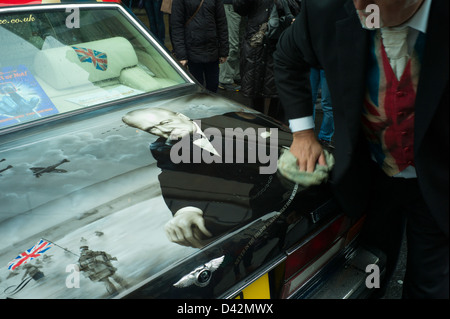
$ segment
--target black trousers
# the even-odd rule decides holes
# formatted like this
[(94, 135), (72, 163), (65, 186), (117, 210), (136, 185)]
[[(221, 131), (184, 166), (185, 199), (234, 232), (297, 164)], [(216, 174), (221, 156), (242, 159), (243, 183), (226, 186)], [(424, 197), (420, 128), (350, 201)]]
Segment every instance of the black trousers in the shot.
[(395, 269), (403, 235), (406, 228), (407, 248), (407, 263), (403, 289), (403, 298), (449, 298), (449, 243), (448, 238), (441, 229), (431, 214), (422, 196), (416, 179), (393, 178), (386, 175), (374, 164), (373, 171), (374, 181), (372, 185), (370, 205), (362, 235), (365, 242), (369, 247), (374, 247), (385, 252), (387, 257), (386, 282), (382, 284), (381, 291), (386, 288), (386, 284)]
[(213, 92), (217, 92), (219, 83), (219, 62), (218, 60), (214, 62), (198, 63), (190, 61), (188, 63), (188, 67), (190, 72), (196, 79), (200, 84), (205, 86), (206, 89)]

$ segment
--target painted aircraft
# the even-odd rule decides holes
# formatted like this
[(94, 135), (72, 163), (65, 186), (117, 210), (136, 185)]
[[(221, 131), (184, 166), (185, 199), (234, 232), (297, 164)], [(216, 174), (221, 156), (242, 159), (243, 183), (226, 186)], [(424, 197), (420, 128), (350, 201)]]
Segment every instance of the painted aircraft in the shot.
[[(8, 165), (6, 168), (2, 169), (0, 169), (0, 175), (1, 177), (1, 173), (6, 171), (7, 170), (11, 168), (13, 168), (13, 167), (12, 165)], [(6, 161), (5, 160), (5, 159), (1, 159), (0, 162)]]
[(67, 159), (63, 159), (62, 161), (54, 165), (53, 165), (46, 167), (36, 167), (30, 168), (33, 172), (34, 175), (38, 178), (44, 173), (66, 173), (67, 171), (63, 169), (57, 169), (58, 166), (64, 163), (69, 162), (71, 162)]

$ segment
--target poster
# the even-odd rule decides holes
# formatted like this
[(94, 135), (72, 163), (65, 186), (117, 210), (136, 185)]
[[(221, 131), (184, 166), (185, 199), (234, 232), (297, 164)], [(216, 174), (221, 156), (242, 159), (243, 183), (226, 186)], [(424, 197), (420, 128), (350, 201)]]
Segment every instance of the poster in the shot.
[(14, 125), (46, 117), (53, 114), (57, 114), (58, 110), (51, 101), (27, 67), (23, 65), (13, 67), (6, 67), (0, 68), (0, 128)]

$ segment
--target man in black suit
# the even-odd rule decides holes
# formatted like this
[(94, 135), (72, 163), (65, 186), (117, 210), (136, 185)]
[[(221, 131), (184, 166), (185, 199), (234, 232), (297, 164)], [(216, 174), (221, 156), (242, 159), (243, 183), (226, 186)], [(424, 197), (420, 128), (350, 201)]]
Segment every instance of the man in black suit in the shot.
[[(322, 148), (314, 136), (314, 130), (309, 118), (312, 114), (309, 75), (310, 67), (321, 67), (325, 70), (332, 98), (335, 123), (335, 165), (331, 180), (336, 196), (344, 210), (353, 215), (367, 213), (365, 237), (368, 244), (383, 249), (388, 257), (388, 273), (394, 268), (403, 228), (402, 215), (407, 217), (408, 260), (404, 288), (404, 297), (417, 298), (449, 298), (448, 266), (449, 184), (448, 59), (449, 53), (448, 30), (448, 0), (320, 0), (303, 0), (301, 13), (290, 28), (281, 36), (275, 56), (276, 77), (280, 99), (290, 120), (290, 126), (295, 135), (290, 150), (297, 157), (300, 171), (311, 171), (316, 162), (324, 163)], [(404, 53), (397, 55), (392, 53), (389, 41), (398, 46), (395, 50)], [(395, 35), (403, 33), (403, 40), (396, 40)]]

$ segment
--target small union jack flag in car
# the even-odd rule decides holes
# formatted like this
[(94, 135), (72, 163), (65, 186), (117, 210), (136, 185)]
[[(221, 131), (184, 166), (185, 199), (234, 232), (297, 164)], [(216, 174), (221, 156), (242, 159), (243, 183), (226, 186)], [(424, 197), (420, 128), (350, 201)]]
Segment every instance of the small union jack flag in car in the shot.
[(102, 52), (96, 51), (96, 50), (73, 46), (72, 48), (74, 49), (77, 54), (78, 57), (81, 62), (92, 63), (96, 69), (103, 71), (107, 71), (106, 70), (108, 66), (107, 59), (107, 54)]
[(52, 247), (52, 244), (49, 242), (41, 239), (36, 245), (17, 256), (15, 259), (8, 263), (8, 269), (12, 271), (14, 270), (21, 265), (26, 263), (38, 257)]

